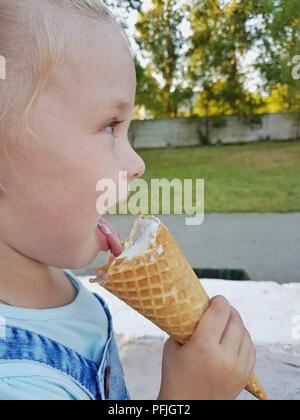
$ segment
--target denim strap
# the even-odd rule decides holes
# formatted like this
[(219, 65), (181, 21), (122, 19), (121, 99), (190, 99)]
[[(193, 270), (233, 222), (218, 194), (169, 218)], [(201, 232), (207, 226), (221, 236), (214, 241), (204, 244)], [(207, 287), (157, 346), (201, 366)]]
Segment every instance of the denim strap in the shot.
[(124, 379), (124, 374), (113, 332), (112, 317), (108, 306), (100, 295), (94, 294), (98, 301), (102, 306), (108, 318), (108, 340), (105, 346), (102, 360), (100, 366), (71, 349), (51, 339), (35, 333), (31, 331), (11, 326), (6, 326), (6, 334), (5, 338), (0, 339), (0, 360), (13, 361), (26, 361), (43, 364), (56, 370), (66, 375), (87, 393), (92, 400), (97, 400), (108, 399), (105, 393), (105, 387), (106, 373), (109, 368), (110, 372), (110, 399), (121, 400), (129, 400), (130, 398)]
[(97, 364), (92, 361), (85, 358), (73, 350), (51, 339), (29, 331), (11, 326), (6, 326), (6, 337), (0, 340), (0, 360), (15, 361), (30, 361), (51, 367), (67, 375), (87, 392), (90, 397), (95, 400), (100, 400), (97, 372), (98, 370)]

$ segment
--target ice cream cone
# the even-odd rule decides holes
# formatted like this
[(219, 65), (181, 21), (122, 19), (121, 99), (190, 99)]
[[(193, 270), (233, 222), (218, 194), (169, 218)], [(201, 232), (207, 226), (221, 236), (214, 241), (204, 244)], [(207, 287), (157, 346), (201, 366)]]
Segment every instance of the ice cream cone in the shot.
[[(129, 238), (125, 244), (125, 251), (117, 258), (110, 257), (106, 265), (96, 270), (97, 278), (91, 281), (98, 283), (155, 324), (180, 344), (186, 343), (193, 334), (202, 316), (210, 305), (210, 300), (194, 271), (180, 248), (166, 226), (153, 216), (141, 216), (136, 222)], [(257, 398), (263, 400), (268, 399), (266, 394), (256, 377), (253, 375), (246, 389)]]

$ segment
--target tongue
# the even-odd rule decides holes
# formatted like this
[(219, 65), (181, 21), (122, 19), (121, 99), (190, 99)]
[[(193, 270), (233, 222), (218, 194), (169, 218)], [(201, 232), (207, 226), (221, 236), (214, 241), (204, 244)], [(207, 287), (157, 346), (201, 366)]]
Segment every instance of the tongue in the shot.
[(101, 232), (105, 235), (110, 248), (112, 254), (116, 257), (117, 257), (122, 253), (124, 248), (124, 244), (122, 242), (118, 233), (112, 225), (105, 217), (101, 217), (101, 218), (98, 223), (98, 227)]

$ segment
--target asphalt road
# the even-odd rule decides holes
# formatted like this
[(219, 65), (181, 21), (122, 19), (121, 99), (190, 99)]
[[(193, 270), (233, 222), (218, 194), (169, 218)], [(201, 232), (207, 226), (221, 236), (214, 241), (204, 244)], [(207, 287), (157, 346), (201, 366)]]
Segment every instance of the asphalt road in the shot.
[[(206, 216), (203, 224), (196, 227), (185, 226), (185, 216), (172, 215), (168, 216), (161, 216), (162, 221), (167, 225), (186, 254), (193, 267), (198, 268), (229, 269), (243, 269), (248, 273), (252, 280), (259, 281), (273, 281), (281, 283), (300, 282), (300, 213), (282, 214), (258, 214), (211, 214)], [(108, 216), (123, 238), (127, 238), (136, 216)], [(100, 254), (94, 264), (75, 273), (83, 275), (91, 275), (93, 266), (101, 264), (106, 259), (105, 254)]]

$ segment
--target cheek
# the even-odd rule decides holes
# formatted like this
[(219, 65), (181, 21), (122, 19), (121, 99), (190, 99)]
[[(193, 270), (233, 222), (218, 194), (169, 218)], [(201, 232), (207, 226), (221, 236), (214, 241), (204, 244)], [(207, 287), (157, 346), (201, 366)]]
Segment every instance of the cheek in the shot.
[(52, 173), (46, 173), (36, 179), (35, 186), (35, 191), (27, 192), (26, 202), (28, 203), (28, 211), (31, 216), (35, 218), (36, 222), (48, 232), (54, 230), (59, 235), (65, 235), (72, 227), (73, 234), (91, 230), (90, 226), (94, 224), (96, 219), (96, 178), (94, 174), (81, 171), (66, 171), (65, 170)]
[[(11, 218), (10, 226), (14, 226), (11, 242), (19, 250), (30, 257), (53, 266), (79, 268), (91, 263), (99, 252), (99, 247), (96, 234), (96, 224), (99, 217), (96, 211), (96, 195), (93, 188), (88, 187), (77, 178), (75, 183), (68, 183), (66, 179), (58, 184), (56, 189), (39, 188), (39, 192), (25, 189), (14, 198), (14, 207), (19, 209), (17, 214)], [(44, 183), (39, 179), (39, 187), (44, 187)], [(52, 187), (56, 183), (54, 176)]]
[(23, 161), (18, 168), (18, 172), (22, 174), (22, 180), (18, 188), (21, 192), (16, 199), (16, 208), (22, 209), (22, 214), (26, 213), (27, 219), (34, 220), (39, 229), (45, 236), (50, 237), (55, 233), (56, 237), (64, 241), (71, 239), (75, 242), (81, 241), (94, 232), (99, 217), (96, 206), (100, 193), (96, 191), (97, 182), (104, 178), (118, 179), (118, 171), (117, 162), (110, 150), (101, 149), (98, 142), (86, 142), (90, 147), (81, 147), (81, 154), (79, 153), (80, 147), (67, 150), (58, 148), (54, 149), (41, 145), (30, 160)]
[(45, 124), (41, 123), (37, 127), (43, 127), (44, 133), (35, 130), (41, 139), (26, 149), (26, 156), (16, 157), (13, 170), (5, 176), (7, 188), (10, 192), (5, 209), (0, 209), (0, 216), (4, 215), (7, 225), (6, 229), (8, 241), (17, 249), (36, 260), (55, 266), (76, 268), (91, 263), (99, 251), (96, 232), (96, 224), (99, 218), (96, 207), (97, 201), (100, 193), (96, 191), (97, 182), (101, 179), (106, 178), (117, 180), (120, 162), (109, 142), (102, 142), (102, 138), (88, 137), (78, 133), (79, 129), (71, 131), (68, 127), (63, 126), (58, 130), (52, 131), (45, 120)]

